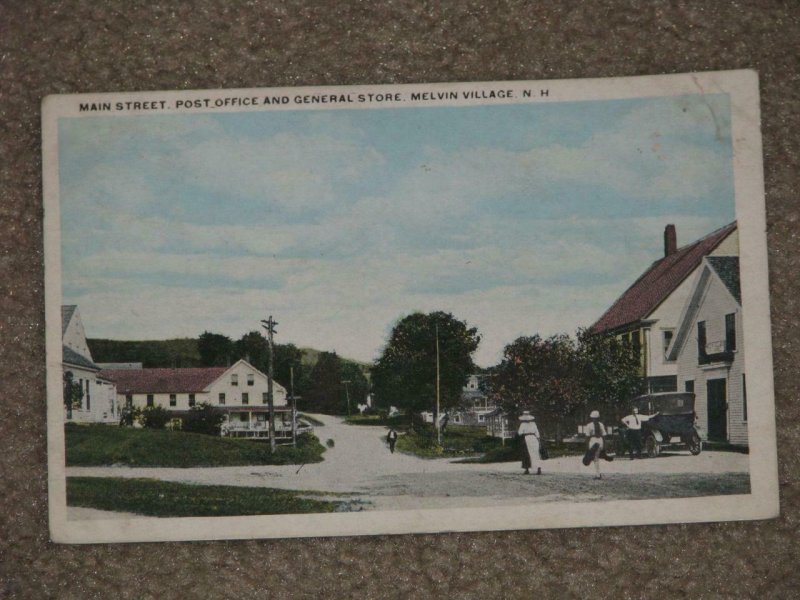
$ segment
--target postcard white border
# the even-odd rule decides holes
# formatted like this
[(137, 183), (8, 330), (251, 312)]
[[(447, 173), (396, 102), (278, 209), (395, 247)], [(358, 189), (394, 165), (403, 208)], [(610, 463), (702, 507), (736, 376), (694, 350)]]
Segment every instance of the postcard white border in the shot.
[[(337, 536), (657, 524), (761, 519), (779, 516), (779, 505), (763, 171), (757, 74), (751, 70), (601, 79), (292, 88), (113, 93), (47, 96), (42, 107), (48, 443), (48, 470), (50, 531), (53, 541), (68, 543), (125, 542)], [(275, 110), (363, 109), (432, 106), (467, 106), (677, 96), (701, 93), (728, 93), (731, 100), (735, 203), (739, 231), (745, 358), (749, 402), (750, 494), (674, 499), (611, 501), (591, 503), (543, 503), (497, 508), (430, 509), (349, 513), (187, 518), (147, 518), (82, 521), (67, 521), (65, 456), (61, 378), (61, 253), (59, 199), (58, 119), (62, 117), (94, 117), (103, 113), (79, 111), (80, 102), (166, 102), (158, 114), (186, 112), (173, 108), (177, 100), (209, 99), (213, 106), (192, 112), (233, 112)], [(375, 94), (450, 91), (460, 90), (490, 91), (513, 90), (515, 98), (403, 102), (361, 102), (354, 104), (291, 104), (263, 107), (232, 106), (215, 108), (213, 102), (264, 94), (290, 96), (342, 94)], [(125, 110), (104, 115), (149, 114), (150, 110)], [(531, 98), (522, 98), (523, 90), (533, 90)]]

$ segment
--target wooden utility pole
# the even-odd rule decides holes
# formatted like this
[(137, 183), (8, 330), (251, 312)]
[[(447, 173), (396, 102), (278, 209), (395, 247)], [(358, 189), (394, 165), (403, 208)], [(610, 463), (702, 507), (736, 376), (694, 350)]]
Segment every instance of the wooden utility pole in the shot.
[(347, 406), (347, 415), (350, 416), (351, 414), (350, 399), (349, 394), (349, 390), (348, 385), (352, 382), (349, 380), (343, 380), (341, 383), (345, 385), (346, 392)]
[(435, 424), (437, 432), (437, 444), (441, 447), (440, 404), (440, 363), (439, 346), (438, 323), (435, 327), (436, 345), (436, 405)]
[(260, 321), (267, 332), (267, 337), (269, 350), (268, 373), (268, 398), (269, 420), (269, 431), (270, 447), (272, 452), (276, 451), (275, 428), (275, 417), (273, 387), (273, 376), (274, 364), (273, 357), (274, 353), (273, 342), (273, 337), (276, 332), (275, 328), (278, 324), (270, 314), (267, 320)]
[(290, 394), (292, 409), (292, 441), (293, 447), (296, 447), (297, 437), (296, 425), (297, 417), (296, 403), (294, 393), (294, 381), (293, 366), (290, 366)]

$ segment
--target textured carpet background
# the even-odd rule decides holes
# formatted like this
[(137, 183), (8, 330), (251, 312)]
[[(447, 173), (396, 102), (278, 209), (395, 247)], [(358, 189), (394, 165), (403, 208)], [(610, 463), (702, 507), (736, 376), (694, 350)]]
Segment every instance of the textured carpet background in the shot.
[[(798, 158), (800, 151), (798, 91), (799, 10), (795, 2), (566, 1), (518, 2), (347, 3), (202, 1), (185, 4), (141, 1), (55, 2), (7, 0), (0, 5), (0, 337), (0, 487), (0, 597), (121, 598), (347, 597), (366, 598), (449, 597), (477, 598), (548, 597), (793, 597), (800, 583), (798, 572), (798, 386), (796, 358), (800, 345), (800, 298), (795, 280), (798, 269)], [(45, 397), (39, 102), (48, 93), (199, 88), (593, 77), (664, 73), (754, 67), (761, 76), (781, 488), (782, 518), (768, 522), (681, 526), (275, 541), (67, 546), (50, 544), (47, 531)]]

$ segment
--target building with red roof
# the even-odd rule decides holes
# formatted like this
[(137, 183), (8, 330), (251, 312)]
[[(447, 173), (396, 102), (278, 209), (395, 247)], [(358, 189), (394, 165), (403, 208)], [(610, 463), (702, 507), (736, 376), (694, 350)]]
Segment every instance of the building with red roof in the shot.
[(649, 392), (677, 391), (677, 363), (666, 354), (679, 323), (682, 310), (702, 269), (703, 259), (708, 256), (739, 256), (737, 225), (733, 222), (683, 247), (677, 247), (677, 233), (674, 224), (666, 225), (664, 233), (664, 256), (651, 264), (637, 280), (633, 283), (589, 329), (591, 333), (618, 336), (640, 352), (643, 374), (647, 380)]
[[(244, 359), (229, 367), (177, 368), (136, 368), (104, 369), (99, 373), (104, 379), (115, 382), (119, 406), (130, 408), (146, 409), (150, 407), (161, 407), (173, 414), (176, 420), (185, 416), (192, 408), (201, 404), (211, 405), (225, 414), (226, 420), (223, 426), (223, 434), (247, 437), (263, 437), (267, 435), (268, 425), (268, 377)], [(287, 390), (277, 382), (273, 381), (273, 404), (277, 414), (276, 429), (278, 433), (291, 431), (291, 410), (287, 404)]]

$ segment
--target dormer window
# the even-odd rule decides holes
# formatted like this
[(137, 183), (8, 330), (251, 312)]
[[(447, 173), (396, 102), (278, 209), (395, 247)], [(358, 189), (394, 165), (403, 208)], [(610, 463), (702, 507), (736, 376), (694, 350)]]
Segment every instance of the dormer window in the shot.
[(238, 374), (235, 374), (235, 373), (231, 375), (231, 385), (234, 386), (238, 386)]

